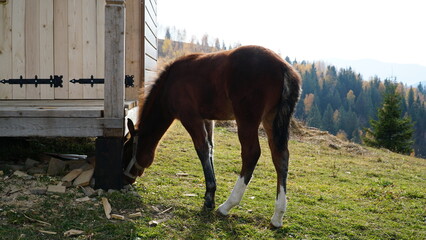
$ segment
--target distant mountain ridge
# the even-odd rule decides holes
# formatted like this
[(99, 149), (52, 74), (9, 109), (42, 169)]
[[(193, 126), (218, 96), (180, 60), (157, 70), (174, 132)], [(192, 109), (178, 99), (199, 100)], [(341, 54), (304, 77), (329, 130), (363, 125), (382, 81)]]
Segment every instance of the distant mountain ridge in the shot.
[(395, 77), (397, 82), (401, 82), (410, 86), (417, 86), (421, 81), (423, 85), (426, 83), (426, 66), (419, 65), (413, 64), (408, 64), (388, 63), (370, 59), (353, 60), (331, 59), (327, 59), (324, 61), (328, 64), (334, 65), (338, 68), (346, 68), (350, 67), (356, 72), (360, 73), (364, 80), (368, 80), (375, 76), (377, 76), (382, 80)]

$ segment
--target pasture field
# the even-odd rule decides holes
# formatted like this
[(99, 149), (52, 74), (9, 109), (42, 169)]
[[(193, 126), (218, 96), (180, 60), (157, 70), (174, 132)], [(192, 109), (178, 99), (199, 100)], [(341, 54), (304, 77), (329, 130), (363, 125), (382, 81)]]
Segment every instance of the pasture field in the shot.
[[(276, 176), (266, 139), (261, 133), (262, 154), (252, 180), (240, 205), (232, 210), (230, 216), (225, 217), (202, 209), (205, 185), (202, 169), (189, 136), (180, 123), (176, 121), (161, 142), (153, 165), (136, 182), (132, 191), (106, 193), (84, 202), (75, 201), (84, 196), (80, 189), (72, 188), (63, 194), (50, 194), (37, 196), (19, 195), (15, 202), (0, 202), (0, 239), (218, 239), (426, 239), (426, 160), (392, 153), (387, 151), (369, 148), (338, 145), (325, 140), (324, 135), (305, 137), (293, 137), (290, 141), (290, 168), (288, 184), (288, 205), (284, 220), (284, 228), (272, 229), (269, 224), (273, 212), (276, 189)], [(236, 181), (241, 167), (240, 148), (237, 136), (232, 128), (215, 127), (215, 168), (217, 183), (216, 202), (217, 206), (226, 200)], [(125, 216), (125, 220), (108, 220), (105, 216), (100, 197), (108, 197), (113, 213)], [(56, 184), (60, 178), (38, 176), (35, 184)], [(84, 234), (74, 237), (64, 237), (64, 232), (71, 229), (83, 230)], [(140, 211), (142, 217), (129, 219), (127, 215)], [(8, 181), (1, 180), (0, 189), (8, 188)], [(29, 184), (24, 180), (16, 179), (15, 184)], [(57, 233), (43, 233), (39, 230)]]

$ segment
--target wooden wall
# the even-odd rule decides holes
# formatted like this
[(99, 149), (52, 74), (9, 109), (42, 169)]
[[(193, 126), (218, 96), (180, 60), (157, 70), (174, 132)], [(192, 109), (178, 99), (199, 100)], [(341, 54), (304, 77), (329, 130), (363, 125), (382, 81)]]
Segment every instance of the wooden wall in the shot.
[(144, 33), (145, 39), (144, 43), (145, 53), (144, 59), (145, 63), (144, 64), (145, 84), (146, 86), (150, 85), (157, 75), (158, 46), (157, 29), (158, 25), (157, 20), (157, 0), (145, 0), (145, 12), (144, 10), (145, 18), (145, 24)]
[[(92, 89), (89, 85), (73, 84), (68, 81), (75, 78), (88, 78), (92, 75), (96, 78), (104, 78), (105, 24), (105, 0), (14, 0), (0, 6), (0, 79), (19, 78), (20, 74), (25, 78), (34, 78), (35, 74), (40, 78), (48, 78), (51, 74), (63, 75), (63, 88), (51, 88), (47, 85), (39, 85), (36, 89), (35, 85), (24, 85), (22, 88), (18, 85), (0, 84), (0, 99), (102, 99), (104, 95), (104, 85), (96, 85)], [(126, 88), (126, 100), (132, 100), (137, 99), (139, 88), (156, 77), (157, 41), (156, 0), (126, 0), (126, 74), (135, 76), (135, 88)]]

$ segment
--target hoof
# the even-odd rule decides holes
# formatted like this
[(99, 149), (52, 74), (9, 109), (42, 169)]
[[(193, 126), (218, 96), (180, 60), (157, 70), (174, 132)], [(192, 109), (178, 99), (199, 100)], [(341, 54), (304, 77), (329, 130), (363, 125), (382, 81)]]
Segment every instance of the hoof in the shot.
[(283, 227), (283, 225), (282, 221), (277, 221), (271, 220), (270, 226), (273, 228), (279, 228)]
[(223, 216), (227, 216), (229, 212), (224, 209), (223, 205), (221, 205), (217, 210), (218, 213)]
[(215, 204), (211, 204), (205, 203), (204, 202), (203, 209), (207, 211), (211, 211), (215, 209)]

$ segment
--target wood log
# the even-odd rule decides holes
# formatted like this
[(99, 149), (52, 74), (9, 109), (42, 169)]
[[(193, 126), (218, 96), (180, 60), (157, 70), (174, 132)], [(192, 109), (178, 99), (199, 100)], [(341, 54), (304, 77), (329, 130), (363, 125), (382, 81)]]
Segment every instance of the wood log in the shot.
[(76, 186), (88, 186), (93, 175), (94, 171), (94, 169), (90, 169), (81, 173), (74, 181), (73, 185)]
[(77, 178), (83, 171), (82, 169), (74, 169), (62, 178), (62, 181), (66, 182), (70, 182)]

